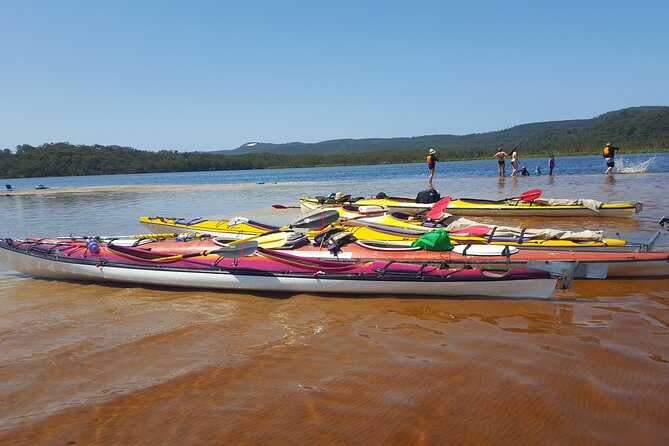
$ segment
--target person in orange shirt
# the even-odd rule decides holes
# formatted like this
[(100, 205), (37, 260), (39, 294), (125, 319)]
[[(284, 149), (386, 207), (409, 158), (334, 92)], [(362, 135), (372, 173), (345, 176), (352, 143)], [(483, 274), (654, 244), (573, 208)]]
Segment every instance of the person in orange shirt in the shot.
[(607, 143), (603, 149), (603, 156), (605, 159), (607, 167), (605, 174), (611, 173), (613, 169), (615, 164), (614, 160), (615, 154), (620, 148), (611, 146), (611, 143)]

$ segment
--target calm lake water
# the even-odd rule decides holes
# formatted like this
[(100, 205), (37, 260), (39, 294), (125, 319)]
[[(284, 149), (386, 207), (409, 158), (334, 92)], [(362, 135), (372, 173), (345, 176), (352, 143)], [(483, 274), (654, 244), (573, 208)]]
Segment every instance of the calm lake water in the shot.
[[(203, 172), (185, 172), (154, 174), (132, 174), (65, 177), (44, 177), (21, 179), (0, 179), (2, 182), (11, 184), (14, 189), (31, 189), (39, 183), (49, 187), (72, 187), (106, 185), (186, 184), (223, 184), (322, 181), (334, 181), (338, 182), (356, 180), (385, 180), (408, 179), (426, 175), (426, 167), (423, 162), (411, 164), (392, 164), (368, 166), (324, 167)], [(647, 154), (617, 155), (616, 160), (616, 170), (626, 173), (669, 173), (669, 152), (657, 154)], [(484, 176), (497, 176), (496, 160), (447, 161), (438, 164), (435, 178), (446, 177), (470, 178)], [(574, 157), (557, 158), (554, 173), (560, 175), (602, 173), (606, 168), (602, 156), (578, 156)], [(522, 158), (519, 166), (526, 166), (532, 173), (536, 166), (540, 166), (543, 174), (547, 173), (547, 158)], [(507, 162), (507, 176), (511, 173), (510, 162)]]
[[(669, 279), (576, 281), (573, 289), (556, 293), (551, 301), (347, 297), (221, 293), (59, 282), (31, 278), (0, 266), (0, 440), (0, 444), (354, 444), (581, 444), (660, 445), (669, 437)], [(131, 234), (145, 232), (136, 219), (141, 215), (219, 218), (240, 215), (280, 224), (298, 215), (298, 209), (274, 210), (270, 204), (297, 205), (297, 198), (341, 191), (355, 195), (387, 194), (412, 196), (426, 187), (425, 165), (414, 164), (330, 168), (2, 180), (17, 189), (32, 189), (37, 183), (52, 187), (127, 185), (107, 192), (0, 195), (0, 237)], [(500, 221), (530, 226), (601, 229), (634, 240), (647, 240), (659, 229), (658, 220), (669, 213), (669, 154), (623, 156), (616, 162), (622, 173), (606, 177), (602, 157), (557, 158), (557, 175), (497, 178), (495, 161), (440, 162), (434, 184), (442, 195), (502, 198), (540, 187), (545, 197), (644, 201), (644, 211), (632, 219), (532, 219)], [(230, 183), (228, 188), (141, 190), (132, 185)], [(547, 160), (520, 160), (531, 169)], [(655, 248), (669, 251), (665, 236)]]

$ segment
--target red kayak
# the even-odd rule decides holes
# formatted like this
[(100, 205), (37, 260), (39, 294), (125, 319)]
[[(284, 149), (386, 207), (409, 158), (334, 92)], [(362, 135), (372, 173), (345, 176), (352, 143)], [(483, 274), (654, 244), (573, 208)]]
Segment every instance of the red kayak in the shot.
[[(224, 247), (216, 245), (194, 252), (179, 254), (170, 249), (181, 242), (155, 242), (152, 246), (125, 246), (93, 240), (22, 240), (0, 239), (0, 261), (15, 270), (38, 277), (51, 279), (125, 283), (123, 284), (225, 290), (300, 293), (333, 293), (351, 296), (363, 295), (408, 296), (469, 296), (501, 298), (549, 298), (555, 287), (557, 280), (545, 271), (524, 268), (498, 272), (485, 271), (477, 268), (455, 268), (384, 261), (368, 261), (347, 262), (303, 258), (279, 251), (272, 252), (259, 248), (255, 241)], [(196, 248), (194, 243), (182, 242), (181, 247)]]
[[(456, 245), (453, 251), (430, 251), (412, 247), (404, 242), (361, 241), (356, 240), (346, 244), (340, 242), (338, 246), (330, 240), (321, 241), (321, 246), (315, 246), (304, 236), (290, 233), (289, 242), (291, 248), (279, 250), (307, 258), (351, 261), (362, 260), (372, 260), (438, 264), (453, 267), (472, 267), (502, 270), (513, 268), (531, 267), (536, 268), (541, 264), (560, 262), (579, 262), (583, 264), (606, 266), (608, 270), (606, 277), (669, 277), (669, 252), (632, 252), (541, 250), (523, 250), (512, 246)], [(137, 239), (124, 237), (113, 240), (112, 245), (133, 246), (143, 250), (182, 253), (195, 252), (225, 246), (225, 242), (212, 237), (204, 236), (184, 241), (174, 238), (147, 238)]]

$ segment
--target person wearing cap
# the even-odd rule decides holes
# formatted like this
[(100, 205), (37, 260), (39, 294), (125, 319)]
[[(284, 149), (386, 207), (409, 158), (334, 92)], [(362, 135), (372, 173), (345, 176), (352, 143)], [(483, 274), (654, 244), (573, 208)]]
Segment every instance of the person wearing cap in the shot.
[(434, 189), (432, 183), (435, 170), (436, 164), (439, 160), (436, 151), (430, 147), (428, 155), (426, 158), (429, 170), (429, 189)]
[(509, 155), (508, 154), (504, 152), (502, 148), (498, 147), (497, 151), (493, 156), (493, 158), (497, 158), (498, 166), (498, 172), (499, 176), (505, 176), (505, 157)]
[(615, 153), (620, 149), (617, 147), (613, 147), (610, 142), (604, 146), (602, 153), (605, 159), (607, 167), (606, 171), (603, 173), (607, 174), (611, 173), (615, 164), (614, 161)]

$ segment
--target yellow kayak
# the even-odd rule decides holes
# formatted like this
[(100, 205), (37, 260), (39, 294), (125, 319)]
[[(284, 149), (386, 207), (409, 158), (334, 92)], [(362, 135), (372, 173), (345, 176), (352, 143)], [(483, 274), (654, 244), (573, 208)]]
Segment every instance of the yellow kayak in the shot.
[(153, 233), (159, 234), (168, 233), (197, 233), (208, 234), (230, 240), (236, 240), (245, 238), (266, 232), (278, 229), (278, 227), (257, 222), (244, 218), (240, 218), (229, 220), (214, 220), (197, 218), (192, 219), (158, 216), (154, 217), (142, 216), (139, 219), (140, 223)]
[[(237, 240), (279, 229), (278, 227), (244, 219), (240, 220), (223, 220), (189, 219), (141, 216), (140, 223), (155, 233), (178, 233), (185, 232), (210, 234), (214, 236), (229, 240)], [(461, 235), (450, 234), (451, 241), (455, 244), (482, 244), (505, 245), (527, 248), (564, 249), (599, 249), (608, 247), (618, 250), (638, 250), (638, 246), (627, 244), (625, 240), (608, 238), (598, 241), (552, 240), (534, 239), (526, 237)], [(400, 241), (411, 241), (415, 240), (425, 233), (425, 229), (417, 229), (409, 227), (402, 227), (385, 224), (373, 224), (362, 226), (354, 226), (337, 222), (331, 226), (340, 227), (354, 234), (356, 238), (363, 240)], [(311, 239), (321, 231), (310, 231), (306, 233)]]
[[(450, 234), (451, 241), (455, 244), (482, 244), (505, 245), (529, 248), (563, 249), (594, 248), (612, 247), (621, 248), (629, 246), (625, 240), (612, 238), (605, 238), (600, 241), (589, 240), (585, 241), (550, 239), (537, 239), (519, 236), (494, 236), (490, 237), (478, 235), (460, 235)], [(363, 226), (351, 226), (343, 224), (343, 228), (354, 234), (356, 238), (363, 240), (410, 241), (415, 240), (427, 232), (423, 229), (405, 228), (391, 225), (373, 224)], [(335, 222), (335, 226), (341, 224)]]
[[(616, 202), (604, 203), (589, 199), (545, 199), (537, 197), (530, 200), (522, 200), (522, 194), (518, 197), (513, 197), (500, 200), (493, 200), (470, 198), (451, 199), (443, 211), (454, 215), (471, 216), (499, 216), (568, 217), (630, 217), (641, 211), (643, 206), (641, 202)], [(346, 196), (337, 200), (324, 197), (300, 197), (300, 207), (305, 212), (325, 207), (340, 207), (346, 204), (353, 204), (361, 206), (382, 206), (390, 210), (411, 213), (418, 213), (430, 211), (434, 203), (417, 203), (415, 199), (402, 197), (368, 198)]]

